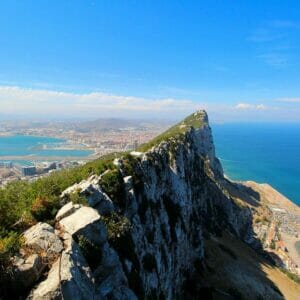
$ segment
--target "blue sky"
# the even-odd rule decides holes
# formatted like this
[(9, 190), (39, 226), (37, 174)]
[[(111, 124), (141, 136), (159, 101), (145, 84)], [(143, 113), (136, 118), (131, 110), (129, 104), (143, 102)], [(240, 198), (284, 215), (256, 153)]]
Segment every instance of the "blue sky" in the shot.
[(180, 118), (198, 108), (206, 108), (214, 121), (267, 121), (300, 122), (300, 1), (267, 1), (259, 0), (237, 1), (232, 0), (222, 1), (103, 1), (63, 1), (17, 1), (9, 0), (0, 2), (0, 116), (39, 117), (51, 117), (64, 118), (77, 117), (90, 118), (103, 117), (168, 118), (173, 119)]

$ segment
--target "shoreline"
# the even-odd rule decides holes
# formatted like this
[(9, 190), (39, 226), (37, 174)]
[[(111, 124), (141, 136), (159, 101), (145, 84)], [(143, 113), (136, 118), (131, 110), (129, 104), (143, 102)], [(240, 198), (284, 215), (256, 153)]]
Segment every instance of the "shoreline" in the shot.
[(17, 156), (0, 156), (0, 161), (26, 161), (30, 162), (41, 161), (60, 161), (69, 160), (67, 161), (73, 160), (77, 160), (86, 161), (94, 159), (94, 158), (90, 156), (93, 154), (91, 154), (87, 156), (73, 156), (67, 155), (69, 156), (61, 156), (57, 155), (51, 156), (33, 155)]
[[(280, 256), (284, 258), (286, 254), (291, 259), (288, 263), (300, 276), (300, 253), (296, 247), (296, 243), (300, 241), (300, 207), (282, 194), (270, 185), (265, 183), (261, 184), (257, 183), (253, 181), (246, 181), (241, 183), (259, 193), (260, 197), (261, 205), (266, 205), (271, 212), (273, 216), (273, 224), (277, 224), (279, 229), (280, 239), (283, 243), (284, 246), (280, 246), (276, 253)], [(285, 249), (289, 250), (286, 253)]]
[(261, 183), (254, 180), (240, 180), (232, 179), (229, 175), (224, 172), (223, 174), (225, 179), (226, 179), (234, 183), (238, 183), (243, 184), (252, 183), (252, 182), (258, 185), (265, 186), (269, 186), (275, 191), (286, 199), (286, 200), (299, 208), (300, 208), (300, 202), (299, 204), (288, 198), (280, 191), (274, 187), (270, 184), (269, 183), (261, 182)]
[[(75, 141), (54, 136), (44, 135), (19, 134), (13, 133), (5, 133), (5, 135), (0, 134), (0, 138), (3, 137), (19, 137), (46, 138), (50, 140), (48, 146), (44, 150), (43, 145), (33, 143), (33, 144), (30, 148), (28, 152), (31, 151), (30, 149), (37, 150), (41, 152), (46, 151), (56, 151), (56, 153), (50, 154), (38, 154), (32, 153), (21, 155), (0, 155), (0, 161), (26, 161), (32, 163), (36, 161), (63, 161), (80, 160), (87, 161), (93, 159), (93, 156), (96, 152), (85, 145), (84, 145)], [(74, 151), (74, 154), (70, 153), (65, 154), (61, 153), (64, 151)], [(79, 150), (82, 154), (78, 153)], [(57, 147), (58, 142), (60, 144)], [(53, 149), (51, 146), (53, 143)]]

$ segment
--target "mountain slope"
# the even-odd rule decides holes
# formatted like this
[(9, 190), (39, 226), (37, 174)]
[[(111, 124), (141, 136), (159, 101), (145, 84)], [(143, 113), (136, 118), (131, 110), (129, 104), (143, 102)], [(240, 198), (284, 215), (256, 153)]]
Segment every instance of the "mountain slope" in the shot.
[[(23, 261), (16, 265), (15, 281), (24, 286), (24, 276), (31, 272), (40, 273), (26, 287), (30, 289), (30, 299), (198, 299), (284, 299), (292, 299), (300, 290), (292, 281), (281, 276), (286, 283), (272, 282), (273, 272), (275, 277), (279, 274), (269, 261), (255, 253), (247, 244), (255, 245), (259, 244), (253, 233), (251, 209), (235, 200), (224, 186), (224, 179), (221, 165), (216, 157), (212, 136), (206, 112), (200, 111), (187, 118), (147, 145), (143, 145), (138, 152), (119, 155), (104, 173), (96, 174), (81, 182), (69, 187), (62, 193), (60, 202), (62, 207), (56, 216), (55, 229), (45, 223), (38, 223), (24, 233), (24, 242)], [(88, 205), (70, 203), (74, 195), (85, 198)], [(39, 256), (47, 262), (47, 268), (41, 269), (38, 265)], [(286, 289), (281, 288), (286, 285), (290, 287), (290, 294), (285, 295)], [(50, 269), (48, 276), (40, 275), (48, 268)], [(32, 289), (34, 283), (38, 284)]]

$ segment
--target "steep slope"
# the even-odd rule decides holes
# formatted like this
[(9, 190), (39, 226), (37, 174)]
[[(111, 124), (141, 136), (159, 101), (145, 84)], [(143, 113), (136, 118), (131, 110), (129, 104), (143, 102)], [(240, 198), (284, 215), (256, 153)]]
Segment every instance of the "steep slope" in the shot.
[[(61, 208), (56, 217), (55, 230), (47, 224), (39, 223), (24, 233), (26, 255), (16, 269), (20, 284), (28, 272), (34, 272), (39, 274), (31, 281), (39, 283), (30, 292), (29, 299), (212, 299), (284, 299), (283, 291), (268, 278), (264, 267), (279, 272), (271, 266), (269, 262), (251, 250), (246, 243), (257, 246), (260, 242), (255, 239), (252, 228), (252, 213), (250, 208), (237, 202), (225, 187), (222, 168), (216, 156), (211, 132), (208, 122), (207, 114), (203, 111), (198, 111), (150, 143), (141, 147), (139, 152), (121, 155), (113, 161), (115, 165), (101, 174), (97, 174), (65, 190), (61, 196)], [(87, 198), (88, 206), (69, 202), (74, 194)], [(41, 275), (44, 270), (39, 267), (38, 257), (44, 257), (50, 270), (46, 276)], [(300, 289), (286, 278), (295, 296)], [(223, 280), (219, 280), (222, 273)], [(37, 255), (34, 260), (32, 255)]]

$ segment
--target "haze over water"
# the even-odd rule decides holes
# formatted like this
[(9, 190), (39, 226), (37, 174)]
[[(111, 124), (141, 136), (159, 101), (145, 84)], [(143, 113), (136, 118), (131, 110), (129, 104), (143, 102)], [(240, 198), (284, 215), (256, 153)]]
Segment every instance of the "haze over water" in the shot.
[(221, 160), (225, 174), (234, 180), (252, 180), (261, 183), (267, 183), (271, 185), (288, 198), (300, 206), (300, 124), (225, 124), (223, 125), (212, 125), (213, 132), (217, 155)]

